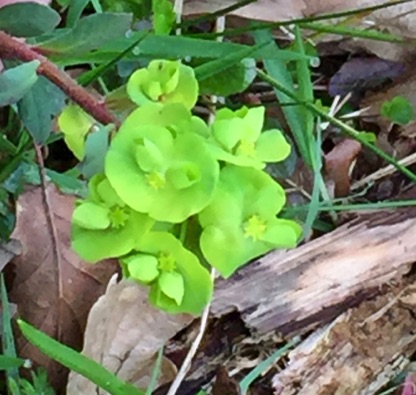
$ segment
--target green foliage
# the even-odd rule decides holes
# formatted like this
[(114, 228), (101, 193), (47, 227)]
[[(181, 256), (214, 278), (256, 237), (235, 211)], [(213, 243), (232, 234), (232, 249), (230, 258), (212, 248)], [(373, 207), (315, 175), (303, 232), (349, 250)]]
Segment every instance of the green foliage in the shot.
[(214, 143), (213, 150), (217, 159), (240, 166), (250, 166), (256, 168), (264, 168), (266, 162), (278, 162), (286, 159), (290, 152), (290, 146), (285, 139), (280, 131), (276, 129), (269, 130), (262, 133), (264, 120), (265, 108), (259, 107), (250, 109), (244, 107), (234, 112), (228, 109), (223, 109), (218, 111), (214, 122), (212, 126), (212, 139)]
[(151, 284), (150, 300), (157, 306), (171, 313), (186, 312), (193, 314), (199, 314), (202, 308), (211, 298), (213, 289), (209, 273), (199, 262), (196, 256), (185, 248), (180, 241), (168, 232), (148, 232), (137, 245), (139, 252), (129, 255), (121, 260), (127, 276), (145, 284)]
[(108, 148), (109, 136), (110, 133), (113, 128), (113, 125), (109, 125), (105, 126), (100, 126), (97, 130), (92, 133), (88, 134), (85, 141), (85, 154), (83, 159), (79, 166), (80, 171), (88, 180), (95, 174), (104, 172), (104, 159)]
[(302, 231), (300, 226), (292, 221), (276, 218), (276, 214), (280, 212), (285, 203), (285, 193), (281, 186), (277, 183), (266, 173), (255, 168), (227, 165), (221, 171), (220, 180), (213, 200), (199, 215), (199, 221), (203, 229), (200, 242), (202, 251), (208, 262), (220, 272), (223, 277), (228, 277), (237, 269), (248, 261), (273, 249), (295, 247)]
[(52, 31), (57, 26), (61, 19), (58, 13), (51, 8), (34, 2), (26, 2), (22, 3), (16, 3), (0, 8), (0, 30), (4, 31), (14, 36), (21, 37), (34, 37)]
[(138, 389), (132, 385), (124, 382), (112, 373), (108, 371), (98, 363), (86, 357), (72, 349), (62, 344), (43, 333), (22, 320), (18, 320), (18, 325), (22, 333), (27, 340), (38, 348), (39, 350), (68, 368), (82, 375), (101, 388), (113, 395), (144, 395), (144, 391)]
[(4, 355), (0, 354), (0, 370), (6, 370), (14, 368), (18, 368), (24, 366), (26, 360), (19, 358), (15, 357), (11, 357)]
[(173, 8), (173, 3), (168, 0), (152, 0), (153, 23), (153, 27), (156, 34), (166, 35), (169, 34), (173, 27), (176, 19), (176, 15)]
[(51, 133), (53, 126), (53, 118), (61, 111), (65, 104), (65, 96), (61, 90), (41, 75), (31, 88), (18, 103), (18, 109), (19, 115), (23, 123), (37, 144), (45, 144)]
[(74, 53), (78, 54), (94, 50), (99, 48), (108, 42), (124, 35), (129, 29), (132, 22), (132, 16), (128, 14), (99, 13), (84, 17), (79, 20), (74, 27), (63, 31), (46, 40), (38, 45), (40, 48), (54, 52), (64, 52), (66, 56)]
[(153, 221), (148, 217), (134, 210), (123, 202), (104, 175), (97, 174), (90, 180), (89, 187), (89, 197), (85, 200), (79, 201), (76, 206), (73, 215), (73, 229), (72, 227), (73, 241), (72, 246), (84, 260), (94, 262), (105, 258), (118, 257), (129, 253), (137, 244), (141, 238), (152, 225)]
[(381, 115), (388, 119), (392, 122), (396, 124), (402, 125), (406, 125), (414, 119), (414, 111), (412, 106), (408, 99), (401, 96), (396, 96), (391, 100), (383, 103), (381, 109)]
[(226, 97), (233, 94), (241, 92), (247, 89), (254, 80), (256, 76), (255, 68), (256, 64), (255, 60), (246, 58), (234, 65), (230, 66), (223, 70), (211, 76), (199, 81), (200, 93), (203, 94), (211, 94)]
[(55, 392), (50, 385), (48, 381), (47, 372), (43, 369), (39, 369), (36, 373), (31, 371), (32, 382), (29, 382), (28, 380), (20, 378), (16, 380), (11, 378), (8, 383), (10, 395), (55, 395)]
[[(264, 107), (219, 110), (211, 126), (190, 112), (198, 97), (198, 84), (193, 69), (177, 61), (153, 60), (148, 67), (134, 71), (127, 83), (127, 92), (131, 100), (139, 106), (127, 116), (112, 139), (106, 152), (105, 143), (94, 158), (100, 164), (91, 168), (88, 197), (77, 202), (72, 221), (72, 246), (83, 259), (94, 262), (107, 258), (118, 258), (126, 277), (150, 287), (149, 299), (156, 306), (172, 313), (200, 314), (212, 296), (213, 285), (208, 266), (216, 268), (225, 278), (250, 260), (273, 249), (294, 247), (303, 231), (297, 223), (276, 217), (285, 204), (285, 193), (281, 186), (264, 171), (266, 164), (284, 160), (290, 154), (290, 146), (280, 131), (276, 129), (262, 131), (265, 113)], [(85, 154), (85, 138), (94, 122), (76, 107), (69, 105), (62, 113), (58, 121), (69, 147), (82, 159)], [(191, 246), (190, 239), (199, 241)], [(104, 157), (104, 170), (100, 158)]]
[(94, 124), (94, 119), (86, 113), (77, 105), (68, 105), (63, 111), (59, 117), (58, 122), (59, 127), (64, 136), (64, 139), (68, 147), (73, 153), (77, 159), (82, 160), (85, 155), (85, 143), (87, 135)]
[(9, 69), (0, 74), (0, 107), (9, 105), (15, 103), (25, 96), (36, 82), (38, 78), (36, 71), (40, 63), (39, 61), (35, 60)]

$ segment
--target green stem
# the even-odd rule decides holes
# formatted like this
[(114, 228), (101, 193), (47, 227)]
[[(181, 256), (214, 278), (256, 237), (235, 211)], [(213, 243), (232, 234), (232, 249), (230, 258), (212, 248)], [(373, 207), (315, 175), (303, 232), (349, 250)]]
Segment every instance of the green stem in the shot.
[(180, 234), (179, 239), (180, 240), (182, 244), (184, 244), (186, 236), (188, 225), (188, 219), (181, 224), (180, 230)]
[[(394, 209), (398, 208), (411, 207), (416, 206), (416, 200), (406, 200), (402, 201), (393, 201), (387, 202), (367, 203), (357, 204), (335, 205), (322, 205), (318, 207), (318, 211), (324, 212), (333, 211), (348, 211), (371, 210)], [(300, 205), (298, 206), (289, 207), (284, 210), (286, 214), (292, 214), (309, 210), (309, 205)]]

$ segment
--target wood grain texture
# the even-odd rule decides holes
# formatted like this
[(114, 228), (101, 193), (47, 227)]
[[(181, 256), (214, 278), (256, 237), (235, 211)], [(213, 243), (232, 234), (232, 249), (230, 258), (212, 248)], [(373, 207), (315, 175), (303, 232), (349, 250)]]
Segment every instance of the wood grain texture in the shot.
[(293, 351), (289, 355), (290, 361), (288, 367), (273, 377), (273, 385), (276, 395), (373, 395), (405, 368), (410, 362), (412, 354), (416, 351), (416, 334), (414, 330), (416, 323), (414, 312), (416, 305), (416, 286), (405, 281), (393, 286), (384, 286), (384, 293), (373, 300), (365, 302), (341, 315), (328, 326), (315, 332)]
[(215, 316), (220, 316), (236, 309), (241, 315), (247, 327), (259, 333), (265, 333), (277, 330), (286, 335), (307, 331), (316, 325), (328, 322), (339, 314), (369, 297), (379, 293), (380, 287), (394, 278), (399, 278), (408, 272), (411, 263), (416, 262), (416, 209), (399, 209), (398, 210), (366, 214), (326, 235), (290, 251), (283, 251), (272, 253), (250, 264), (234, 275), (231, 279), (218, 281), (212, 311)]

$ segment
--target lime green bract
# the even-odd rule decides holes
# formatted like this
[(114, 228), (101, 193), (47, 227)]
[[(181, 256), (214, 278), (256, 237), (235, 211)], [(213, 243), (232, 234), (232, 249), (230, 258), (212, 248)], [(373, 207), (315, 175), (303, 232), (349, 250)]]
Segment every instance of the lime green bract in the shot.
[(258, 107), (250, 109), (244, 107), (234, 112), (228, 109), (223, 109), (218, 111), (214, 122), (212, 126), (212, 139), (215, 143), (213, 149), (218, 159), (235, 165), (251, 167), (262, 169), (267, 162), (278, 162), (284, 160), (290, 154), (290, 146), (285, 139), (280, 131), (276, 129), (269, 130), (262, 133), (265, 109), (264, 107)]
[(198, 96), (198, 86), (193, 69), (180, 63), (179, 61), (153, 60), (146, 69), (139, 69), (132, 74), (127, 84), (127, 92), (132, 101), (138, 105), (142, 105), (149, 102), (172, 103), (182, 103), (186, 108), (191, 109), (196, 103)]
[(142, 238), (137, 248), (140, 252), (131, 254), (121, 260), (128, 277), (151, 286), (150, 299), (153, 304), (171, 313), (183, 313), (200, 314), (212, 296), (213, 286), (211, 278), (208, 272), (199, 262), (195, 255), (183, 247), (180, 241), (171, 234), (166, 232), (151, 232)]
[[(301, 226), (292, 221), (276, 218), (286, 202), (284, 189), (263, 170), (267, 163), (282, 161), (290, 154), (290, 146), (278, 129), (263, 131), (265, 107), (244, 108), (234, 111), (225, 108), (218, 110), (214, 121), (210, 126), (191, 111), (198, 99), (198, 85), (193, 69), (177, 61), (153, 60), (146, 68), (135, 71), (127, 82), (128, 106), (119, 113), (126, 117), (112, 139), (104, 158), (97, 154), (100, 165), (104, 162), (104, 174), (96, 174), (90, 179), (88, 198), (77, 202), (72, 219), (72, 247), (85, 261), (94, 262), (108, 258), (118, 258), (125, 277), (150, 288), (149, 297), (152, 304), (170, 313), (200, 314), (212, 297), (213, 282), (209, 269), (212, 265), (225, 279), (249, 261), (274, 249), (295, 247), (302, 232)], [(69, 106), (61, 115), (59, 123), (68, 145), (81, 161), (85, 153), (85, 137), (95, 121), (76, 106)], [(171, 6), (166, 0), (156, 0), (152, 3), (161, 12), (155, 28), (161, 35), (169, 31), (172, 14), (165, 20), (165, 8)]]
[(85, 140), (88, 133), (94, 124), (94, 119), (82, 110), (79, 106), (71, 104), (64, 109), (58, 119), (58, 125), (64, 136), (64, 140), (68, 147), (73, 153), (77, 159), (82, 160), (85, 155)]
[(131, 129), (123, 126), (113, 141), (106, 158), (105, 167), (105, 172), (111, 184), (125, 203), (135, 210), (144, 213), (159, 221), (178, 223), (199, 212), (210, 202), (217, 182), (219, 171), (219, 165), (210, 152), (202, 137), (191, 133), (178, 134), (175, 138), (167, 128), (145, 124)]
[(152, 226), (154, 222), (146, 215), (136, 212), (125, 204), (118, 196), (104, 175), (96, 175), (89, 182), (90, 194), (87, 200), (77, 202), (72, 219), (72, 247), (85, 261), (94, 262), (107, 258), (119, 257), (128, 253), (133, 249), (140, 239)]
[(199, 220), (203, 230), (200, 241), (201, 249), (208, 262), (220, 272), (224, 277), (228, 277), (238, 268), (252, 259), (273, 249), (282, 248), (290, 248), (295, 246), (301, 233), (301, 228), (296, 222), (276, 218), (276, 214), (281, 211), (285, 203), (285, 193), (281, 186), (265, 173), (253, 168), (238, 167), (230, 165), (222, 169), (218, 188), (211, 204), (199, 214)]

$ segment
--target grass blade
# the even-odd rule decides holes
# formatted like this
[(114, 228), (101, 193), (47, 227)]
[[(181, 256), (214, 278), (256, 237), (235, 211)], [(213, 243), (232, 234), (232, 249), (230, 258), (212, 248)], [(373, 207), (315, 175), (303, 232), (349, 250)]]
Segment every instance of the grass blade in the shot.
[[(0, 277), (1, 292), (2, 314), (2, 341), (3, 353), (5, 357), (12, 358), (17, 358), (16, 350), (12, 328), (11, 321), (11, 316), (8, 298), (3, 274), (1, 274)], [(19, 374), (17, 367), (12, 367), (6, 370), (7, 382), (10, 378), (19, 379)]]
[(241, 35), (243, 33), (252, 32), (267, 29), (275, 29), (284, 26), (290, 26), (302, 23), (306, 23), (331, 19), (336, 18), (348, 17), (356, 15), (361, 15), (365, 16), (372, 12), (377, 10), (407, 3), (415, 0), (398, 0), (372, 6), (356, 9), (333, 13), (310, 17), (294, 19), (284, 21), (272, 22), (262, 22), (254, 23), (249, 26), (233, 29), (228, 29), (223, 32), (215, 33), (205, 33), (189, 35), (189, 37), (208, 38), (214, 38), (220, 36), (226, 36), (228, 37)]
[[(311, 167), (312, 164), (310, 155), (309, 144), (305, 135), (303, 132), (302, 109), (299, 105), (284, 105), (287, 104), (293, 104), (293, 99), (288, 95), (278, 89), (274, 89), (276, 95), (280, 103), (287, 122), (291, 130), (299, 152), (304, 161)], [(288, 70), (286, 62), (283, 60), (262, 59), (268, 74), (276, 80), (281, 81), (287, 91), (294, 92), (295, 90), (291, 74)], [(273, 51), (277, 53), (281, 51), (274, 42), (273, 36), (270, 31), (263, 30), (255, 32), (253, 34), (256, 43), (260, 44), (266, 42), (273, 43)]]
[(145, 393), (132, 385), (121, 380), (98, 363), (90, 359), (70, 348), (60, 343), (22, 320), (17, 321), (21, 331), (27, 340), (38, 348), (42, 352), (63, 365), (87, 378), (101, 388), (113, 395), (145, 395)]
[[(314, 103), (314, 94), (312, 80), (309, 63), (306, 59), (300, 59), (296, 61), (296, 65), (298, 85), (298, 95), (302, 102), (307, 102)], [(313, 134), (314, 130), (314, 113), (303, 107), (299, 107), (300, 112), (303, 120), (303, 134), (309, 153), (309, 159), (313, 165), (313, 160), (315, 148), (315, 143)], [(305, 56), (305, 49), (303, 43), (303, 39), (301, 35), (299, 27), (295, 25), (295, 47), (298, 53)]]
[(5, 370), (16, 369), (25, 365), (26, 361), (25, 359), (17, 358), (4, 355), (0, 355), (0, 370)]
[(93, 82), (99, 78), (108, 70), (113, 66), (120, 60), (122, 59), (146, 37), (150, 32), (145, 32), (147, 33), (142, 34), (128, 47), (106, 63), (101, 64), (97, 67), (93, 69), (88, 71), (80, 76), (77, 80), (80, 85), (86, 86)]
[(265, 360), (259, 363), (240, 383), (240, 387), (242, 395), (246, 395), (250, 385), (267, 369), (272, 365), (279, 359), (284, 355), (285, 355), (287, 351), (298, 343), (299, 343), (300, 339), (299, 337), (296, 337), (293, 339), (284, 346), (277, 350), (269, 357)]
[(380, 157), (390, 164), (391, 164), (398, 170), (414, 182), (416, 182), (416, 174), (401, 164), (395, 159), (369, 142), (366, 138), (361, 136), (359, 132), (352, 127), (338, 119), (328, 114), (313, 103), (303, 102), (298, 96), (275, 79), (261, 70), (257, 68), (257, 75), (263, 80), (282, 92), (293, 100), (302, 105), (322, 118), (336, 126), (344, 132), (345, 134), (361, 143), (364, 146), (371, 150)]
[(144, 395), (152, 395), (153, 392), (156, 387), (159, 376), (160, 376), (163, 358), (163, 347), (161, 347), (158, 353), (155, 365), (153, 369), (149, 384), (146, 390), (146, 394)]
[(371, 40), (396, 43), (413, 43), (416, 41), (411, 39), (407, 38), (406, 39), (392, 34), (384, 33), (372, 30), (364, 30), (351, 27), (338, 26), (328, 25), (316, 23), (300, 23), (298, 26), (303, 29), (312, 30), (321, 33), (327, 33), (350, 37), (364, 38)]

